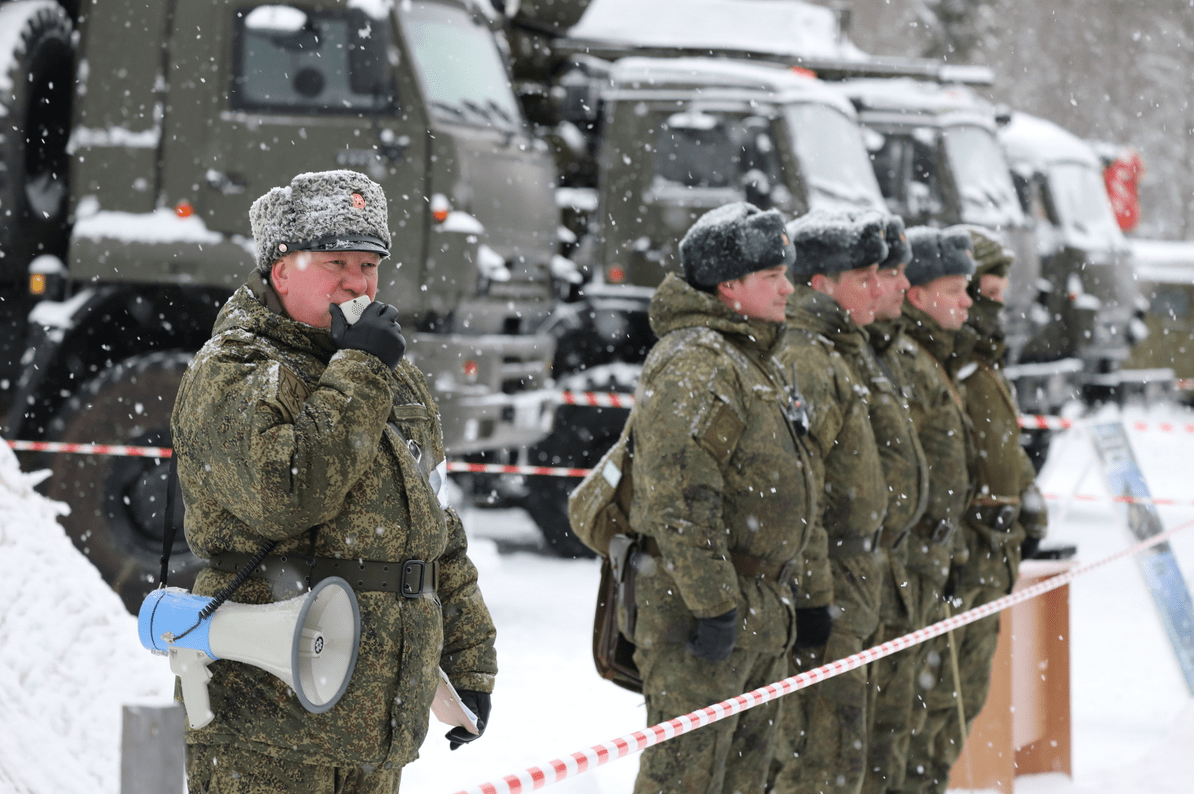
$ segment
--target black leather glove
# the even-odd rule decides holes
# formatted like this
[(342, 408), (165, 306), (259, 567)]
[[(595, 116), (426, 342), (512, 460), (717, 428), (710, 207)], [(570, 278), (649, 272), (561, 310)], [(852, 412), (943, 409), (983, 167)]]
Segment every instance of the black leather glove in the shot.
[(397, 320), (398, 310), (393, 306), (375, 301), (367, 306), (355, 324), (349, 325), (340, 307), (334, 303), (329, 306), (331, 317), (331, 339), (339, 349), (354, 349), (366, 352), (375, 356), (391, 369), (396, 367), (405, 353), (406, 343)]
[(793, 647), (800, 648), (813, 648), (825, 645), (829, 638), (832, 626), (831, 608), (827, 605), (818, 607), (796, 609), (796, 639)]
[(723, 661), (729, 657), (735, 645), (738, 626), (738, 610), (734, 608), (728, 612), (716, 617), (699, 619), (696, 634), (687, 643), (688, 650), (696, 656), (705, 660), (717, 662)]
[(1021, 544), (1021, 559), (1032, 559), (1037, 552), (1040, 546), (1041, 538), (1030, 536), (1024, 539)]
[(450, 750), (455, 750), (464, 744), (474, 741), (484, 733), (491, 710), (491, 694), (469, 690), (458, 690), (460, 701), (478, 717), (476, 722), (479, 733), (473, 734), (463, 727), (455, 727), (445, 735), (450, 744)]

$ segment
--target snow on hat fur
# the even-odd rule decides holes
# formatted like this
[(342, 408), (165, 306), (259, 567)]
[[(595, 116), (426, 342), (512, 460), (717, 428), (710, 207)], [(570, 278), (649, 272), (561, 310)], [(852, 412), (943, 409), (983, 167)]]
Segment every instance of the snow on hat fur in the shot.
[(748, 202), (736, 202), (721, 206), (702, 215), (685, 234), (679, 245), (680, 258), (685, 280), (692, 286), (705, 289), (711, 288), (723, 282), (741, 278), (754, 272), (792, 263), (796, 255), (783, 226), (783, 218), (777, 210), (763, 211)]
[(912, 257), (904, 273), (912, 286), (921, 286), (944, 276), (959, 275), (972, 277), (975, 269), (975, 263), (972, 253), (972, 244), (969, 236), (964, 230), (953, 228), (944, 231), (933, 227), (919, 226), (907, 230), (907, 236), (911, 247)]
[(257, 268), (267, 275), (276, 259), (295, 251), (363, 251), (388, 256), (390, 241), (386, 198), (380, 186), (362, 174), (347, 169), (298, 174), (287, 187), (276, 187), (257, 199), (250, 208), (250, 221), (256, 246)]
[(796, 249), (796, 261), (792, 268), (792, 275), (801, 281), (815, 274), (833, 275), (882, 262), (888, 255), (888, 247), (885, 238), (886, 218), (878, 213), (867, 213), (857, 216), (816, 209), (790, 222), (787, 228)]
[(962, 227), (970, 236), (976, 261), (975, 281), (984, 274), (991, 274), (1001, 277), (1007, 277), (1010, 269), (1014, 262), (1014, 253), (1006, 244), (1002, 235), (993, 230), (969, 225)]
[(912, 251), (907, 236), (904, 223), (901, 217), (897, 215), (886, 215), (885, 240), (888, 246), (888, 256), (879, 264), (879, 268), (883, 270), (895, 268), (902, 264), (907, 264), (912, 257)]

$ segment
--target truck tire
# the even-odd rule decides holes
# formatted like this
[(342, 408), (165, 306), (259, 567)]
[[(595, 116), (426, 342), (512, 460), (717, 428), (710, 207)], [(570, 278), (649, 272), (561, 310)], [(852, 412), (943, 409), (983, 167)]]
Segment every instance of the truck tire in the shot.
[(0, 5), (0, 29), (17, 32), (5, 40), (13, 42), (11, 49), (0, 53), (0, 69), (5, 69), (0, 84), (8, 83), (0, 95), (0, 116), (4, 122), (0, 129), (0, 249), (5, 255), (0, 265), (4, 283), (23, 287), (26, 266), (39, 254), (53, 254), (65, 260), (68, 222), (68, 159), (67, 148), (71, 122), (71, 101), (75, 82), (71, 22), (64, 8), (51, 0), (21, 0)]
[[(51, 476), (47, 482), (47, 496), (69, 504), (72, 512), (60, 520), (74, 543), (94, 564), (108, 584), (121, 596), (129, 612), (136, 615), (146, 594), (158, 586), (169, 463), (167, 458), (58, 453), (50, 459)], [(101, 372), (70, 399), (51, 424), (48, 436), (51, 441), (170, 447), (170, 418), (181, 378), (193, 356), (182, 351), (158, 351), (135, 356)], [(169, 585), (190, 587), (202, 562), (190, 552), (180, 531), (174, 539)]]
[(597, 555), (582, 543), (571, 530), (568, 515), (568, 497), (580, 482), (580, 478), (568, 478), (541, 476), (530, 476), (528, 480), (528, 492), (523, 501), (523, 506), (541, 532), (548, 547), (555, 555), (566, 558), (592, 558)]

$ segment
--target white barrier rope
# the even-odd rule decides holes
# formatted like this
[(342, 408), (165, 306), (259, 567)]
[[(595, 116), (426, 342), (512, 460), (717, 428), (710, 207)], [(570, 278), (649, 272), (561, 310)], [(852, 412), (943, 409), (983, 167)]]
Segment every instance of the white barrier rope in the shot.
[(1166, 541), (1176, 533), (1194, 524), (1190, 521), (1103, 559), (1060, 574), (1044, 581), (901, 637), (844, 658), (660, 724), (613, 739), (490, 782), (458, 791), (453, 794), (517, 794), (540, 789), (762, 704), (857, 668), (1066, 585), (1076, 577)]

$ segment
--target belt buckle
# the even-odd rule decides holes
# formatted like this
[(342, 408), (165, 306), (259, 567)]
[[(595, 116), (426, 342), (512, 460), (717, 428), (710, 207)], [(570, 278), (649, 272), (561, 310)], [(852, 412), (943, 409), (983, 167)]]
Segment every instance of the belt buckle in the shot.
[(423, 594), (427, 567), (423, 561), (414, 559), (403, 562), (401, 578), (401, 594), (408, 598), (417, 598)]

